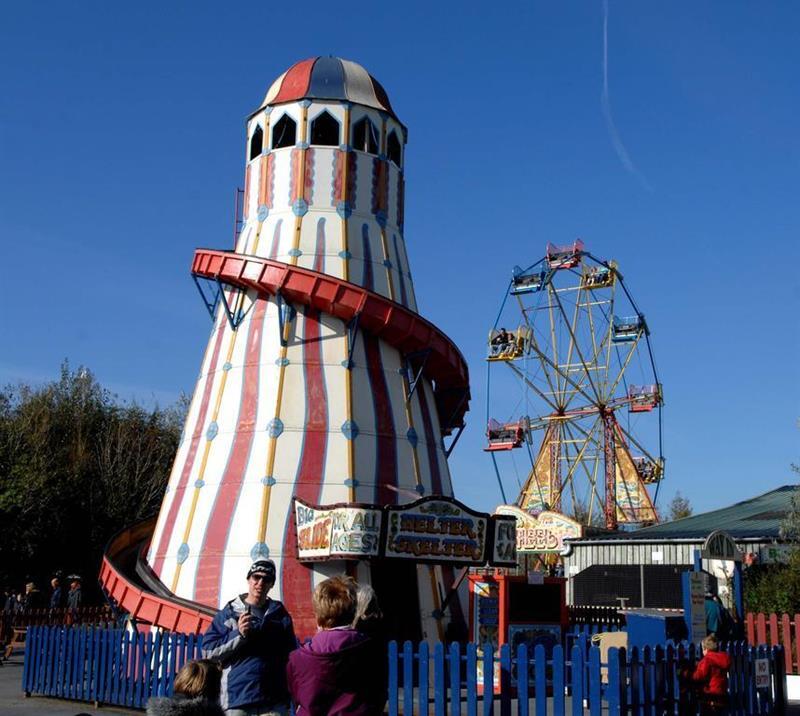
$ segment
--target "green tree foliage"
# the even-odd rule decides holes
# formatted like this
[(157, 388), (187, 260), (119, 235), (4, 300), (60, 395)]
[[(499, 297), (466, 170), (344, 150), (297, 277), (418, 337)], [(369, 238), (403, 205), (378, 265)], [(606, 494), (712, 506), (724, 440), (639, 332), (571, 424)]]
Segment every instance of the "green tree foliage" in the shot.
[(114, 395), (103, 389), (85, 367), (73, 372), (65, 362), (59, 380), (39, 387), (17, 386), (0, 390), (0, 577), (17, 587), (27, 577), (38, 579), (40, 586), (56, 570), (81, 572), (87, 586), (92, 585), (97, 574), (104, 545), (114, 533), (157, 512), (177, 447), (185, 413), (185, 400), (170, 408), (147, 410), (138, 405), (119, 402)]
[[(781, 535), (785, 540), (800, 541), (800, 486), (792, 496), (790, 509), (781, 524)], [(796, 475), (800, 474), (800, 466), (792, 464), (791, 469)]]
[[(745, 570), (744, 591), (745, 606), (748, 611), (771, 613), (784, 613), (795, 614), (800, 613), (800, 548), (791, 553), (786, 564), (773, 564), (755, 565)], [(800, 542), (800, 487), (792, 497), (790, 509), (781, 524), (781, 536), (787, 541)], [(800, 474), (800, 466), (792, 465), (792, 471), (796, 474)]]
[(689, 499), (685, 497), (678, 490), (669, 504), (667, 510), (668, 519), (671, 521), (691, 516), (693, 512)]
[(800, 612), (800, 551), (795, 551), (790, 556), (786, 564), (775, 564), (755, 565), (746, 569), (744, 575), (744, 598), (746, 611), (794, 615)]

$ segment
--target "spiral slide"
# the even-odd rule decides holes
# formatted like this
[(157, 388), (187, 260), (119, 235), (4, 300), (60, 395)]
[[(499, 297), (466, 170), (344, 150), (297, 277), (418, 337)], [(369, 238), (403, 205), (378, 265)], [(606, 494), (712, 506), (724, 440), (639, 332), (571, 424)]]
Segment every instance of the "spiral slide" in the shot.
[[(436, 408), (444, 436), (462, 427), (469, 400), (468, 370), (464, 358), (449, 338), (432, 324), (409, 309), (361, 286), (315, 271), (260, 257), (200, 248), (195, 254), (191, 272), (195, 277), (213, 280), (234, 288), (256, 290), (292, 303), (310, 307), (330, 314), (388, 343), (405, 355), (423, 353), (427, 356), (420, 371), (433, 383)], [(184, 633), (198, 633), (207, 629), (215, 612), (211, 607), (176, 596), (164, 585), (146, 561), (146, 554), (157, 521), (153, 518), (119, 532), (107, 545), (99, 578), (101, 586), (109, 598), (137, 622)]]

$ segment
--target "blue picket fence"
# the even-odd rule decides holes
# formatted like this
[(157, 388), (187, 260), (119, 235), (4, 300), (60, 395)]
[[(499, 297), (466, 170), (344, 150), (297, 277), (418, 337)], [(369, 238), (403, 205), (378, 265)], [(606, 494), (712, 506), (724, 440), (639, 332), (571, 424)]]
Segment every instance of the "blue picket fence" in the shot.
[[(541, 644), (530, 654), (526, 644), (519, 645), (514, 653), (509, 645), (501, 646), (497, 660), (489, 649), (480, 653), (475, 643), (465, 646), (436, 644), (432, 649), (424, 642), (416, 648), (408, 641), (400, 648), (393, 641), (389, 646), (389, 715), (432, 714), (438, 716), (510, 714), (544, 716), (619, 714), (679, 714), (683, 716), (698, 713), (697, 695), (681, 675), (700, 660), (700, 650), (685, 644), (626, 649), (609, 649), (606, 663), (601, 662), (601, 650), (584, 639), (567, 651), (556, 645), (549, 654)], [(778, 647), (750, 647), (743, 642), (727, 646), (733, 662), (729, 687), (730, 713), (740, 715), (781, 713), (785, 700), (785, 675), (782, 649)], [(766, 688), (757, 689), (755, 675), (756, 659), (767, 659), (769, 675)], [(528, 678), (519, 678), (519, 673), (527, 673)]]
[[(558, 645), (548, 652), (540, 644), (531, 654), (523, 643), (513, 652), (509, 645), (502, 646), (497, 659), (489, 650), (482, 654), (475, 645), (434, 645), (390, 642), (388, 652), (389, 714), (432, 714), (436, 716), (526, 715), (607, 714), (693, 714), (698, 710), (691, 690), (682, 688), (680, 673), (700, 658), (694, 646), (668, 644), (651, 648), (608, 651), (607, 663), (601, 663), (600, 650), (583, 634), (568, 651)], [(41, 626), (29, 628), (26, 644), (22, 687), (26, 693), (142, 709), (151, 696), (171, 695), (175, 674), (186, 660), (199, 657), (202, 637), (168, 633), (139, 634), (119, 629)], [(785, 701), (785, 666), (782, 647), (751, 647), (741, 642), (727, 647), (733, 659), (730, 682), (731, 714), (779, 714)], [(768, 660), (768, 686), (756, 689), (756, 659)]]
[(165, 696), (171, 694), (175, 674), (188, 659), (200, 658), (201, 637), (166, 632), (142, 634), (116, 629), (85, 627), (57, 627), (36, 626), (28, 628), (23, 669), (23, 689), (25, 693), (143, 709), (151, 696)]

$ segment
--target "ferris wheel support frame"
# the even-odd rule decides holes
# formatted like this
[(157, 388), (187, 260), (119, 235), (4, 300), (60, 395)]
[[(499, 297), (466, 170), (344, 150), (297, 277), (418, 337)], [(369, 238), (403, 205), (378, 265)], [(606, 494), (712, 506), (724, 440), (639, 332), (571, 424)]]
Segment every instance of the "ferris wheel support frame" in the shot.
[(606, 528), (615, 530), (619, 527), (616, 512), (616, 460), (614, 418), (613, 411), (604, 411), (602, 415), (603, 427), (604, 451), (605, 485), (606, 491), (604, 508)]

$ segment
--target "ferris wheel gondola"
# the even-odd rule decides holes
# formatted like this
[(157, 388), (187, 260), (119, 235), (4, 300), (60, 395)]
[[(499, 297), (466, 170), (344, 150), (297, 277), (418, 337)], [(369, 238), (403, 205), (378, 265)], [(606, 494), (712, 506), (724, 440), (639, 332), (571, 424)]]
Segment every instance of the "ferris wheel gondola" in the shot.
[(585, 524), (600, 524), (613, 530), (622, 524), (646, 524), (658, 521), (654, 498), (649, 493), (646, 485), (658, 485), (665, 474), (662, 441), (663, 390), (657, 374), (648, 323), (633, 299), (615, 262), (596, 259), (579, 240), (567, 246), (548, 245), (544, 257), (525, 269), (515, 268), (497, 319), (489, 335), (487, 354), (487, 446), (503, 491), (500, 462), (505, 454), (527, 445), (530, 467), (515, 504), (532, 514), (546, 509), (570, 514)]

